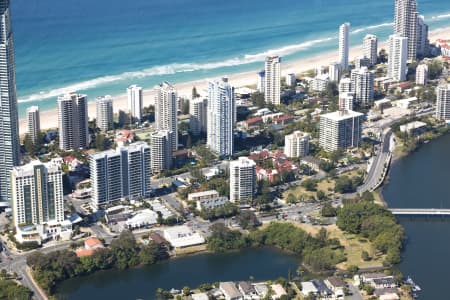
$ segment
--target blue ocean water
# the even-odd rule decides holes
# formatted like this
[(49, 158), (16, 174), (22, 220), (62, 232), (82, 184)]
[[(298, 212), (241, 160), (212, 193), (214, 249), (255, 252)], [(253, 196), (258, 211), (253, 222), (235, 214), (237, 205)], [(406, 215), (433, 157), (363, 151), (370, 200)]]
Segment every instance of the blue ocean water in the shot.
[[(372, 33), (385, 40), (392, 31), (394, 0), (361, 1), (357, 0), (280, 0), (276, 1), (256, 0), (137, 0), (130, 1), (116, 0), (14, 0), (11, 7), (15, 42), (19, 107), (21, 117), (27, 105), (40, 105), (41, 111), (56, 108), (56, 97), (64, 92), (75, 91), (87, 93), (91, 100), (100, 95), (111, 94), (123, 94), (128, 85), (136, 83), (148, 89), (164, 79), (174, 83), (262, 68), (264, 57), (268, 54), (280, 54), (285, 62), (337, 49), (337, 28), (342, 23), (348, 21), (352, 25), (351, 45), (360, 44), (365, 34)], [(419, 0), (419, 12), (424, 15), (431, 30), (450, 26), (450, 0)]]

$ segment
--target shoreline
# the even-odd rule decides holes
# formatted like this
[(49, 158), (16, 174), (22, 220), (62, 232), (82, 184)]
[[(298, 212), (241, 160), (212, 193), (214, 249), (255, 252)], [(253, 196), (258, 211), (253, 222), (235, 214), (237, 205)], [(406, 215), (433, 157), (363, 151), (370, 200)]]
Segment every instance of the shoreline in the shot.
[[(282, 65), (281, 73), (282, 77), (290, 73), (298, 74), (315, 68), (318, 66), (327, 66), (338, 58), (337, 47), (335, 51), (329, 51), (324, 53), (295, 60)], [(257, 79), (256, 74), (258, 70), (250, 71), (231, 74), (228, 76), (231, 84), (237, 88), (256, 84)], [(179, 96), (190, 96), (193, 86), (197, 87), (197, 91), (202, 91), (207, 88), (207, 78), (200, 79), (174, 84)], [(57, 117), (56, 98), (55, 100), (55, 109), (40, 111), (41, 130), (57, 128), (58, 124)], [(434, 41), (438, 38), (450, 39), (450, 27), (446, 27), (430, 31), (429, 36), (430, 41)], [(125, 94), (113, 95), (114, 100), (113, 104), (115, 113), (119, 110), (127, 109), (127, 95)], [(143, 89), (143, 107), (147, 106), (152, 103), (155, 95), (153, 89)], [(362, 45), (350, 47), (349, 56), (352, 60), (357, 56), (362, 55), (363, 52)], [(27, 130), (26, 117), (19, 118), (19, 134), (24, 135)], [(88, 104), (88, 114), (92, 120), (95, 116), (95, 101), (90, 100)], [(384, 48), (387, 52), (387, 41), (379, 41), (378, 47), (378, 51)], [(262, 60), (260, 70), (265, 66)], [(28, 105), (39, 105), (39, 103), (31, 103)], [(224, 74), (215, 77), (226, 76)], [(127, 88), (124, 85), (124, 90)]]

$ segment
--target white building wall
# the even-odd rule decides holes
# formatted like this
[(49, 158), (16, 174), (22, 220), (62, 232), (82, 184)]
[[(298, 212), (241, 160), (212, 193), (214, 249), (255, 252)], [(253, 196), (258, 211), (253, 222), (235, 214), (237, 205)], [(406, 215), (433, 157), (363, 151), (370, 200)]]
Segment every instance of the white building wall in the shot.
[(407, 67), (408, 51), (408, 37), (403, 37), (396, 35), (391, 35), (389, 38), (389, 49), (388, 72), (388, 77), (396, 81), (401, 82), (406, 80)]
[(264, 86), (265, 92), (265, 99), (266, 103), (270, 103), (275, 105), (279, 105), (281, 100), (280, 101), (281, 91), (281, 57), (277, 56), (266, 57), (265, 64), (265, 82)]

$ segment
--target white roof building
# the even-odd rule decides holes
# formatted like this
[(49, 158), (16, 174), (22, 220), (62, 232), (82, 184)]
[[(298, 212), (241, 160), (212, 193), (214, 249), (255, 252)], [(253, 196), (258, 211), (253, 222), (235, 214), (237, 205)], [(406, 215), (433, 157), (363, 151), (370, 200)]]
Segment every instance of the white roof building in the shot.
[(152, 225), (157, 224), (157, 222), (158, 214), (150, 209), (146, 209), (141, 211), (126, 221), (126, 224), (128, 228), (137, 228), (148, 225)]
[(313, 282), (309, 281), (305, 282), (301, 282), (301, 287), (302, 287), (301, 291), (302, 295), (306, 297), (307, 296), (311, 293), (315, 295), (318, 291), (316, 287)]
[(400, 131), (403, 132), (409, 132), (422, 129), (423, 128), (427, 126), (427, 124), (423, 122), (418, 121), (414, 121), (400, 126)]
[(164, 230), (164, 238), (175, 248), (180, 248), (197, 245), (205, 243), (205, 239), (201, 235), (197, 233), (192, 231), (189, 227), (183, 225), (181, 226), (177, 226), (169, 228)]

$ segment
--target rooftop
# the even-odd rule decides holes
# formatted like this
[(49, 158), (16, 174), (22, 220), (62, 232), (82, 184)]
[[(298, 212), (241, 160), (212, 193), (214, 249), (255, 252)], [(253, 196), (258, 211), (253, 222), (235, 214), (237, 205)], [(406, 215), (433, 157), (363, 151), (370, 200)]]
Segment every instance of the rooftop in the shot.
[(322, 118), (325, 118), (330, 119), (335, 121), (339, 121), (357, 117), (362, 117), (364, 114), (350, 110), (345, 110), (347, 111), (337, 111), (326, 114), (321, 115)]
[(234, 282), (220, 282), (219, 289), (220, 287), (221, 291), (225, 294), (226, 298), (229, 298), (234, 299), (242, 296), (242, 295), (237, 288)]

